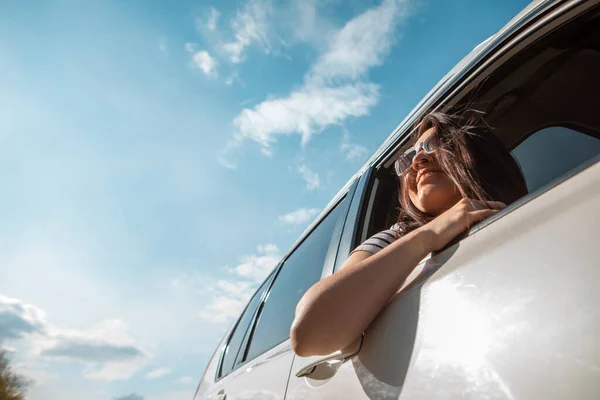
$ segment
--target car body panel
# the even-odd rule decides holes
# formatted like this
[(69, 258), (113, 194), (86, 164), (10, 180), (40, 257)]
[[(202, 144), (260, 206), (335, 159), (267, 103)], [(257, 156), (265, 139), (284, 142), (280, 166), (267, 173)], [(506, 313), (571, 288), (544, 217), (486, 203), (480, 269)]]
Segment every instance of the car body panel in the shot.
[(299, 378), (295, 377), (295, 373), (308, 364), (324, 357), (317, 356), (315, 357), (296, 357), (292, 370), (286, 396), (287, 400), (313, 399), (318, 400), (341, 399), (348, 399), (352, 400), (357, 399), (370, 399), (366, 395), (363, 389), (362, 381), (356, 372), (352, 361), (348, 361), (342, 365), (331, 379), (326, 381), (319, 381), (306, 377)]
[[(217, 399), (219, 394), (226, 395), (227, 400), (252, 400), (257, 399), (275, 400), (284, 399), (291, 365), (294, 357), (294, 353), (288, 340), (263, 354), (259, 357), (250, 361), (216, 382), (206, 379), (201, 383), (195, 399), (202, 400)], [(206, 376), (208, 377), (211, 373), (216, 374), (217, 360), (212, 360), (207, 369)]]
[(217, 349), (209, 361), (200, 380), (194, 395), (194, 400), (201, 400), (214, 399), (214, 393), (216, 393), (222, 388), (222, 381), (216, 381), (215, 377), (216, 377), (223, 351), (229, 338), (229, 336), (233, 327), (231, 327), (221, 341), (217, 347)]
[(277, 400), (284, 399), (291, 366), (294, 356), (289, 340), (263, 354), (259, 357), (249, 362), (223, 379), (223, 390), (229, 400)]
[[(317, 388), (305, 378), (291, 378), (287, 396), (293, 399), (430, 399), (502, 399), (525, 398), (534, 399), (595, 398), (600, 391), (600, 347), (597, 334), (600, 330), (600, 292), (597, 288), (600, 277), (600, 254), (598, 250), (596, 229), (600, 224), (600, 164), (596, 163), (532, 200), (507, 209), (493, 224), (489, 224), (460, 242), (426, 260), (417, 270), (411, 281), (371, 325), (366, 333), (359, 355), (345, 364), (332, 379)], [(315, 357), (308, 359), (297, 358), (292, 373), (304, 365), (300, 360), (314, 361)]]
[[(600, 275), (596, 228), (600, 223), (600, 163), (592, 166), (526, 204), (508, 211), (501, 218), (427, 261), (417, 281), (382, 314), (365, 335), (365, 341), (358, 359), (380, 381), (402, 389), (402, 399), (480, 399), (529, 398), (534, 399), (595, 398), (600, 391), (600, 348), (597, 334), (600, 330), (600, 292), (597, 288)], [(415, 337), (410, 357), (396, 345), (398, 337)]]

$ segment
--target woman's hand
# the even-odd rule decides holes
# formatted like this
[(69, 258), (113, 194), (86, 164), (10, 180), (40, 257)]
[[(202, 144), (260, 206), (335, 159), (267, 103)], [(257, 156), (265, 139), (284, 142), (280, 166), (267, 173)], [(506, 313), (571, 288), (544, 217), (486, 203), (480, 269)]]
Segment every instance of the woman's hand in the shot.
[(507, 206), (504, 203), (495, 201), (485, 201), (463, 198), (451, 208), (440, 215), (419, 229), (426, 231), (431, 238), (430, 243), (431, 246), (430, 251), (436, 251), (441, 249), (462, 232), (468, 229), (473, 225), (493, 215)]

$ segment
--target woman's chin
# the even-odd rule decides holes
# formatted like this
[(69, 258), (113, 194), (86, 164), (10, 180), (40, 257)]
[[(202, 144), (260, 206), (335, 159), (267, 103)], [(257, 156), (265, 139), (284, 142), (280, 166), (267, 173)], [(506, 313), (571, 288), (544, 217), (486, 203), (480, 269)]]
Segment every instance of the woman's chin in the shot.
[(414, 204), (422, 211), (431, 215), (437, 215), (450, 208), (460, 200), (460, 194), (455, 190), (453, 185), (439, 185), (431, 183), (419, 185), (418, 192), (418, 201)]

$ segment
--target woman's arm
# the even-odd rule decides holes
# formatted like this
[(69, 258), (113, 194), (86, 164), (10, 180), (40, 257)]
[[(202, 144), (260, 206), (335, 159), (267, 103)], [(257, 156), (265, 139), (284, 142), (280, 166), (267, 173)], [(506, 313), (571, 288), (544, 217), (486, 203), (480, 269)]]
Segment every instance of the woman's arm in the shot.
[(427, 231), (416, 230), (400, 238), (376, 254), (360, 251), (353, 253), (338, 272), (318, 282), (310, 288), (300, 301), (296, 309), (296, 316), (291, 331), (291, 340), (296, 354), (303, 356), (328, 354), (344, 347), (356, 339), (368, 326), (372, 320), (401, 286), (415, 266), (429, 253), (427, 243)]
[(451, 240), (474, 223), (486, 218), (506, 206), (501, 203), (463, 199), (450, 209), (429, 223), (397, 240), (376, 254), (360, 251), (353, 253), (338, 272), (318, 282), (309, 289), (302, 298), (296, 308), (296, 317), (291, 328), (291, 342), (295, 352), (300, 356), (321, 355), (329, 354), (350, 344), (364, 331), (379, 312), (389, 301), (419, 262), (430, 252), (442, 248)]

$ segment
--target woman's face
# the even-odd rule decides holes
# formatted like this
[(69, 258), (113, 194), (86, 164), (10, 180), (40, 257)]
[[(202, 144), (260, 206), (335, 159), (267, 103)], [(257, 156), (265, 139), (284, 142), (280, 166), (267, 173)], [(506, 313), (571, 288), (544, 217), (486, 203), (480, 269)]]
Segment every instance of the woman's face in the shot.
[[(405, 172), (405, 182), (408, 186), (409, 196), (414, 205), (421, 211), (428, 214), (436, 216), (455, 205), (461, 198), (460, 192), (454, 183), (441, 169), (438, 164), (435, 150), (432, 154), (428, 154), (421, 149), (418, 154), (414, 157), (412, 164), (412, 168)], [(430, 128), (421, 135), (415, 144), (422, 142), (431, 136), (435, 134), (435, 128)], [(435, 143), (433, 143), (433, 148), (435, 148)]]

